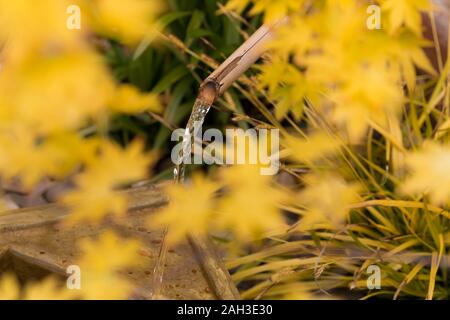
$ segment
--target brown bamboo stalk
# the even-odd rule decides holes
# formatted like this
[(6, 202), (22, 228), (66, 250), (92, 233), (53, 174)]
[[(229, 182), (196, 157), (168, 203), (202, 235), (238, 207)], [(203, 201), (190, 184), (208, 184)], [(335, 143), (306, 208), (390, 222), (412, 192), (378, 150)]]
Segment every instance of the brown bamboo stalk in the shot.
[(263, 25), (232, 54), (215, 70), (210, 75), (202, 84), (199, 97), (201, 99), (204, 97), (208, 103), (212, 103), (215, 99), (221, 95), (262, 56), (266, 51), (266, 46), (269, 41), (274, 38), (276, 29), (287, 22), (288, 18), (287, 17), (271, 25)]

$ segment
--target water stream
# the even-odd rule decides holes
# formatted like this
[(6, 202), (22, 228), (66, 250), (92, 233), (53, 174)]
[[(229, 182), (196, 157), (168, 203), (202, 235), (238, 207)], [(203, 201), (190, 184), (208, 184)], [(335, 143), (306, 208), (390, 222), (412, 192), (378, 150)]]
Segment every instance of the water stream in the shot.
[[(182, 147), (179, 154), (179, 161), (173, 171), (173, 175), (175, 183), (184, 183), (185, 175), (185, 160), (191, 156), (191, 147), (195, 138), (194, 130), (195, 132), (195, 125), (201, 126), (204, 122), (205, 118), (211, 107), (211, 105), (206, 104), (202, 99), (197, 99), (194, 104), (190, 117), (186, 126), (185, 133), (183, 139)], [(157, 299), (162, 298), (161, 293), (163, 285), (165, 264), (166, 264), (166, 258), (168, 250), (168, 246), (166, 238), (168, 231), (168, 227), (165, 227), (163, 232), (161, 246), (153, 274), (152, 299)]]

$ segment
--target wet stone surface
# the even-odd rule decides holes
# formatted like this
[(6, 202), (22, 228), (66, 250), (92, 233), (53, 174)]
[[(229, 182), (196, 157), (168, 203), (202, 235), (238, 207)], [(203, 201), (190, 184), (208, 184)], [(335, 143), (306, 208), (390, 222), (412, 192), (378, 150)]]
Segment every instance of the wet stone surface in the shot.
[[(146, 187), (130, 191), (130, 208), (127, 216), (120, 220), (106, 223), (99, 227), (95, 226), (81, 225), (68, 228), (62, 228), (59, 222), (69, 213), (65, 209), (52, 204), (35, 208), (19, 209), (0, 216), (0, 275), (6, 272), (14, 272), (22, 282), (32, 281), (50, 274), (58, 274), (64, 280), (66, 268), (75, 262), (80, 253), (78, 249), (74, 244), (84, 238), (96, 238), (104, 229), (111, 229), (124, 237), (132, 237), (140, 240), (143, 245), (139, 252), (142, 257), (142, 263), (137, 267), (122, 272), (123, 277), (129, 279), (135, 286), (135, 292), (132, 299), (146, 299), (150, 298), (153, 271), (162, 239), (162, 230), (151, 230), (146, 227), (146, 220), (160, 207), (168, 201), (157, 187)], [(186, 241), (175, 247), (170, 247), (165, 263), (164, 280), (161, 293), (163, 298), (170, 299), (216, 299), (217, 296), (210, 285), (203, 269), (190, 244)]]

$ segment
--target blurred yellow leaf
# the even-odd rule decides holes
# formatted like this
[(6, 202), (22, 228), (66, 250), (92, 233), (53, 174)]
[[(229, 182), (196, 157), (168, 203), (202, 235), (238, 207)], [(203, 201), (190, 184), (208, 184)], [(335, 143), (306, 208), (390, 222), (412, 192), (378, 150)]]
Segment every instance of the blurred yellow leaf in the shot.
[(386, 11), (389, 17), (389, 29), (391, 33), (395, 32), (404, 25), (412, 31), (419, 36), (422, 34), (420, 10), (427, 10), (431, 8), (431, 2), (428, 0), (381, 0), (383, 10)]
[(66, 288), (65, 282), (59, 282), (56, 278), (52, 277), (48, 277), (40, 282), (36, 283), (32, 283), (26, 286), (24, 290), (24, 300), (69, 300), (78, 298), (81, 296), (80, 293), (75, 290), (70, 290)]
[(150, 38), (155, 36), (156, 28), (155, 18), (157, 13), (162, 9), (162, 1), (132, 0), (122, 1), (124, 0), (78, 0), (87, 11), (89, 22), (95, 30), (108, 36), (114, 37), (128, 44), (135, 44), (139, 41), (145, 38)]
[(215, 182), (206, 179), (203, 175), (194, 174), (190, 182), (185, 185), (175, 184), (168, 185), (165, 189), (170, 201), (168, 205), (151, 218), (150, 223), (152, 227), (166, 225), (169, 227), (168, 240), (171, 242), (176, 242), (181, 240), (190, 233), (201, 235), (207, 233), (214, 211), (215, 202), (214, 197), (215, 192), (217, 192), (221, 185)]
[(423, 193), (429, 195), (431, 202), (438, 205), (446, 205), (450, 203), (450, 146), (446, 144), (442, 145), (428, 140), (419, 151), (410, 153), (406, 158), (406, 165), (411, 174), (399, 188), (402, 193), (414, 195)]
[(69, 216), (68, 222), (73, 223), (81, 220), (85, 221), (98, 222), (102, 220), (105, 215), (110, 214), (117, 216), (123, 216), (127, 210), (127, 200), (125, 195), (117, 193), (115, 189), (121, 184), (141, 178), (145, 176), (149, 166), (155, 158), (151, 155), (145, 155), (142, 150), (142, 142), (136, 141), (124, 149), (112, 143), (107, 143), (103, 144), (100, 150), (100, 154), (88, 164), (86, 170), (75, 178), (78, 189), (65, 196), (63, 200), (72, 210), (72, 215)]
[(128, 113), (139, 113), (145, 111), (161, 112), (161, 106), (156, 95), (149, 93), (141, 93), (133, 86), (124, 84), (118, 87), (114, 95), (111, 100), (110, 105), (112, 109), (117, 112)]
[(291, 158), (300, 163), (312, 164), (316, 161), (327, 157), (333, 155), (339, 151), (341, 144), (338, 140), (331, 137), (323, 133), (313, 133), (304, 138), (289, 136), (285, 138), (285, 142), (290, 158)]
[(285, 225), (279, 206), (284, 202), (289, 200), (288, 194), (272, 185), (272, 180), (271, 176), (261, 175), (260, 166), (256, 165), (238, 165), (222, 170), (221, 175), (222, 180), (228, 188), (228, 192), (224, 197), (220, 198), (216, 212), (215, 225), (222, 230), (226, 229), (232, 231), (238, 239), (245, 242), (256, 238), (260, 236), (265, 232), (284, 227)]
[(15, 276), (7, 273), (7, 274), (2, 275), (0, 279), (0, 300), (15, 300), (19, 299), (20, 295), (20, 286)]
[(319, 224), (326, 223), (334, 227), (339, 227), (344, 225), (351, 205), (359, 200), (359, 187), (355, 184), (348, 183), (342, 178), (333, 174), (310, 174), (303, 178), (306, 186), (299, 194), (297, 200), (306, 207), (307, 213), (301, 218), (299, 226), (301, 230), (307, 230), (314, 227)]
[(11, 274), (5, 274), (0, 279), (0, 300), (66, 300), (75, 299), (80, 297), (80, 293), (74, 290), (67, 289), (64, 281), (59, 281), (54, 277), (48, 277), (41, 281), (27, 284), (21, 290), (21, 286), (15, 276)]
[(78, 263), (81, 271), (81, 292), (83, 299), (93, 300), (94, 299), (124, 299), (128, 298), (133, 288), (131, 284), (122, 277), (118, 272), (126, 268), (136, 266), (139, 262), (140, 257), (138, 251), (140, 245), (138, 241), (132, 240), (125, 240), (119, 237), (109, 230), (100, 236), (97, 240), (84, 240), (79, 244), (83, 254)]

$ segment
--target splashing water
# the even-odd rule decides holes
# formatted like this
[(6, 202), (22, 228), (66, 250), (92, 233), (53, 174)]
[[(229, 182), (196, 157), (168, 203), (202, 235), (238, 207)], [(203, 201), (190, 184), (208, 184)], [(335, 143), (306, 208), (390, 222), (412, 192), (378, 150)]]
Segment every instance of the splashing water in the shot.
[[(195, 138), (194, 133), (195, 125), (202, 125), (212, 105), (205, 103), (202, 99), (197, 99), (194, 105), (188, 122), (186, 127), (181, 150), (180, 150), (178, 162), (173, 171), (173, 175), (175, 183), (184, 183), (185, 173), (185, 160), (191, 156), (190, 150)], [(164, 275), (164, 270), (168, 249), (168, 245), (166, 240), (168, 231), (168, 227), (165, 227), (163, 232), (161, 245), (156, 265), (153, 274), (153, 282), (152, 299), (159, 299), (161, 296), (162, 287)]]

